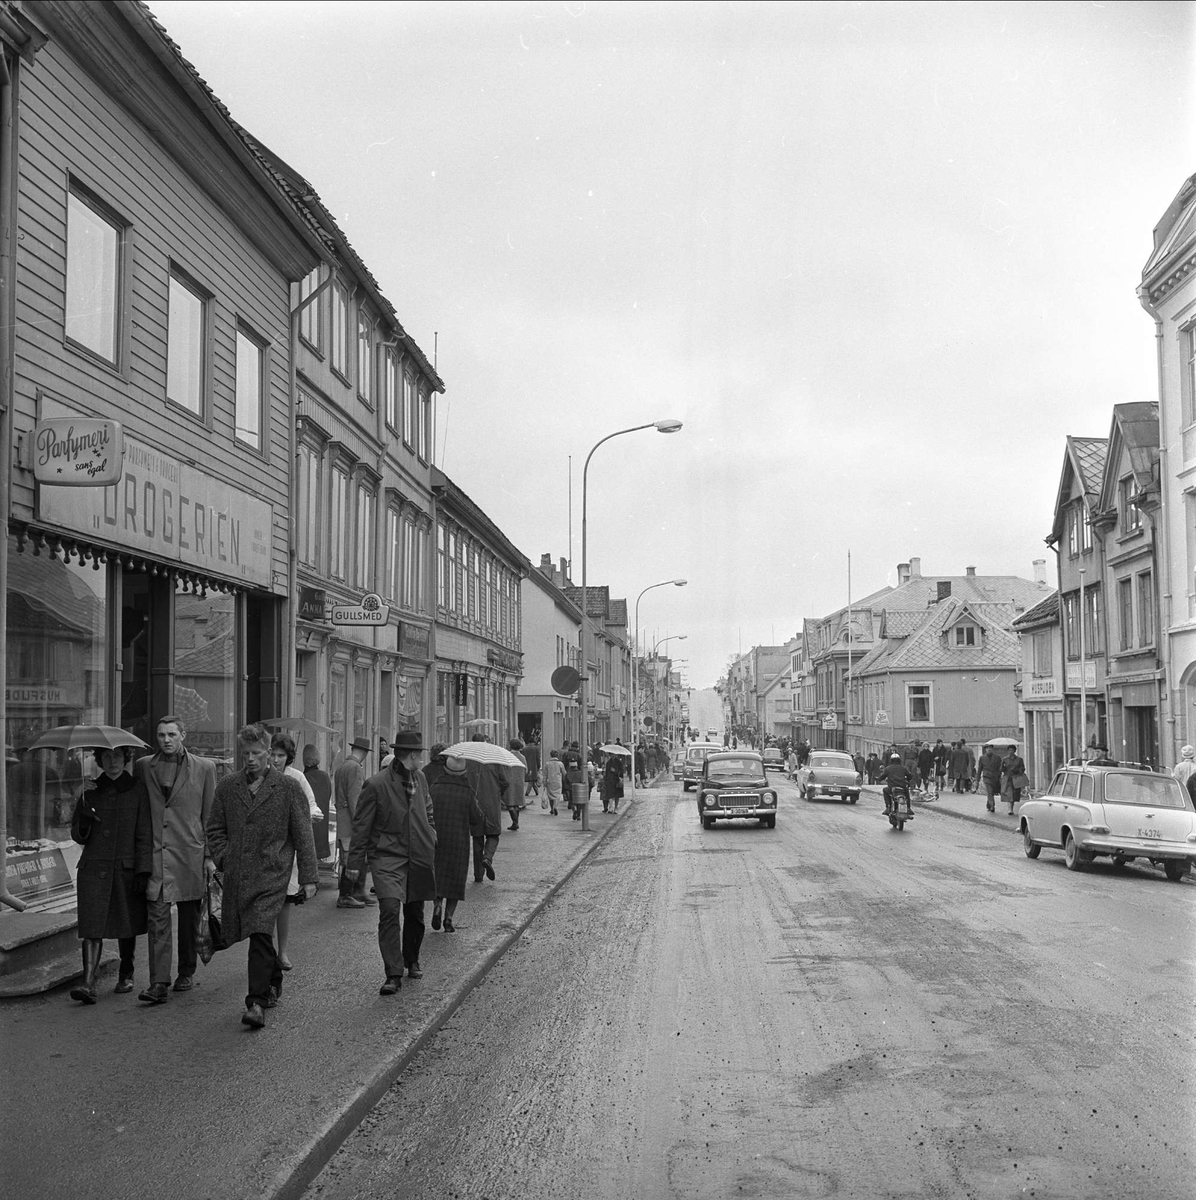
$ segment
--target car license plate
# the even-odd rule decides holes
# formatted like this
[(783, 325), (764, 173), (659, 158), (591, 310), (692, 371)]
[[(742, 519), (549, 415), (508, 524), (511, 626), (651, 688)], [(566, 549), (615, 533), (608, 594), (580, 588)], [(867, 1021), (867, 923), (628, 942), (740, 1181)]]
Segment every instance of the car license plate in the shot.
[(1162, 834), (1160, 830), (1145, 828), (1139, 828), (1137, 831), (1137, 836), (1144, 839), (1162, 839)]
[(723, 809), (727, 816), (742, 816), (750, 814), (751, 810), (752, 809), (737, 807)]

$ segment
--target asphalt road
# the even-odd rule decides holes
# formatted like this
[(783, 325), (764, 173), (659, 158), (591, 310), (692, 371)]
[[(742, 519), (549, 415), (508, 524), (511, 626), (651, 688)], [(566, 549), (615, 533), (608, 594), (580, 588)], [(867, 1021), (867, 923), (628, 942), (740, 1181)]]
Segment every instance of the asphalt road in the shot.
[(785, 783), (775, 832), (742, 823), (701, 830), (692, 795), (667, 787), (643, 799), (570, 880), (336, 1154), (305, 1195), (319, 1198), (580, 1197), (1193, 1197), (1194, 1193), (1196, 884), (1170, 884), (1152, 869), (1066, 871), (1057, 854), (1029, 862), (1012, 835), (923, 810), (903, 834), (888, 829), (874, 793), (854, 805), (804, 802)]

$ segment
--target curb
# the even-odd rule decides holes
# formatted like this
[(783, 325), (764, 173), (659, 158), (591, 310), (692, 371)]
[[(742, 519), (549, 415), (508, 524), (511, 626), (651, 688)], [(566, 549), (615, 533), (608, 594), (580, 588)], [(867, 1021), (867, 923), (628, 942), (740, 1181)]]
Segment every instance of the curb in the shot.
[(989, 818), (987, 814), (984, 816), (958, 812), (952, 809), (944, 808), (936, 808), (933, 802), (928, 802), (921, 806), (924, 810), (992, 828), (1002, 832), (1018, 834), (1019, 830), (1016, 817), (1012, 818), (1015, 823), (1011, 825), (1003, 824)]
[[(423, 1030), (394, 1058), (382, 1063), (318, 1133), (277, 1171), (272, 1182), (261, 1194), (261, 1200), (298, 1200), (351, 1133), (356, 1129), (417, 1055), (431, 1040), (511, 946), (518, 940), (551, 899), (617, 826), (616, 820), (597, 833), (593, 841), (579, 849), (574, 860), (517, 925), (508, 929), (476, 968), (465, 976), (434, 1012)], [(629, 799), (621, 813), (628, 813), (635, 803)]]

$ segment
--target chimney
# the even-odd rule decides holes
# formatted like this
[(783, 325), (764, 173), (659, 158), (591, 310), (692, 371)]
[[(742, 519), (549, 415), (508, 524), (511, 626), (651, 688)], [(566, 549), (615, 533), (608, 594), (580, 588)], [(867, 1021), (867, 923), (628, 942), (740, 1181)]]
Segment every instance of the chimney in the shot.
[(920, 557), (911, 557), (910, 562), (910, 574), (912, 578), (921, 578), (921, 562)]
[(554, 573), (551, 553), (543, 553), (540, 562), (540, 568), (541, 572), (551, 579)]
[(906, 562), (897, 564), (898, 578), (898, 587), (908, 582), (910, 578), (910, 563)]
[(975, 566), (967, 566), (965, 569), (967, 577), (975, 577), (976, 573), (976, 569)]
[(571, 586), (572, 582), (570, 578), (568, 569), (569, 561), (566, 557), (562, 556), (559, 561), (560, 567), (561, 579), (564, 584)]
[(1045, 584), (1046, 580), (1045, 575), (1045, 559), (1040, 558), (1033, 560), (1033, 574), (1034, 582), (1040, 584)]

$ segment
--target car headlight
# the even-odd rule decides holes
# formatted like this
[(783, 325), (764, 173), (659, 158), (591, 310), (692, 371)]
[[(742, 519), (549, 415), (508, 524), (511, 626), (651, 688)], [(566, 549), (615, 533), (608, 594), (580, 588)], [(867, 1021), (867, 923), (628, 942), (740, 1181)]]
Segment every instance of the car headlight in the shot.
[(702, 803), (706, 806), (713, 806), (716, 802), (717, 798), (714, 793), (704, 793), (702, 796)]
[(775, 806), (777, 802), (776, 792), (769, 791), (764, 793), (761, 798), (764, 805), (771, 805)]

